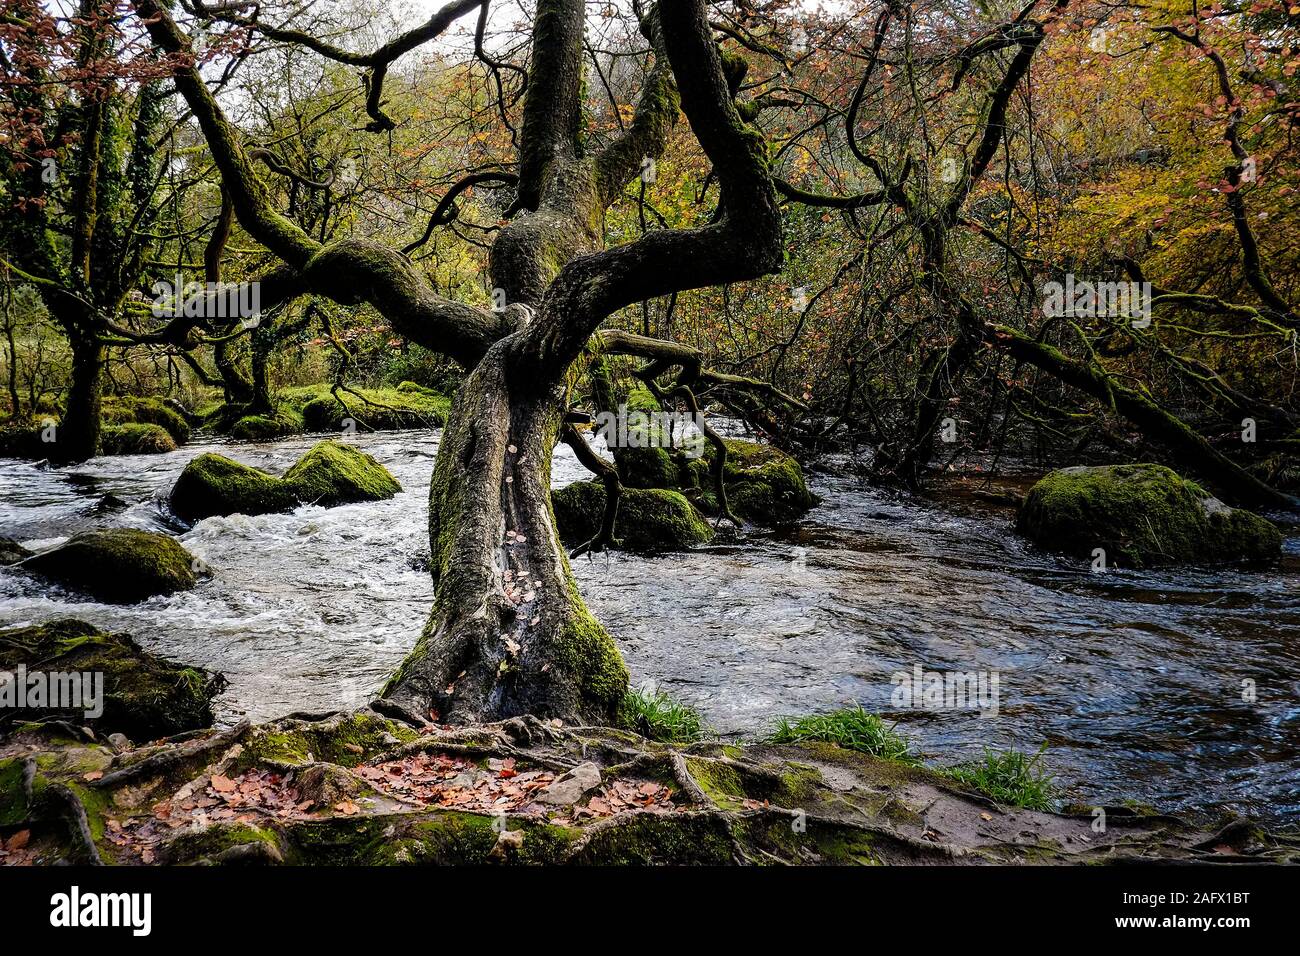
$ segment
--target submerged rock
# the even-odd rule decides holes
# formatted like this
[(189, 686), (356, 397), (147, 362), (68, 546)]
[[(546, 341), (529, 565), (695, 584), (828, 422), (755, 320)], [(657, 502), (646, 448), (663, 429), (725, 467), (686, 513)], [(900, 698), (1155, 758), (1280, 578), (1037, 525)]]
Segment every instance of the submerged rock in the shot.
[(15, 566), (21, 570), (54, 580), (86, 593), (105, 603), (132, 603), (152, 597), (189, 589), (195, 585), (194, 557), (173, 539), (165, 535), (131, 528), (93, 530), (76, 534), (62, 544), (24, 559)]
[(6, 537), (0, 537), (0, 566), (5, 566), (13, 564), (32, 556), (33, 552), (14, 540)]
[(1094, 549), (1103, 549), (1107, 565), (1137, 568), (1165, 565), (1209, 565), (1236, 562), (1266, 562), (1279, 558), (1282, 537), (1268, 521), (1247, 511), (1228, 507), (1196, 484), (1161, 465), (1149, 463), (1095, 467), (1079, 466), (1051, 472), (1031, 488), (1017, 518), (1017, 531), (1043, 547), (1080, 557), (1094, 557)]
[[(213, 720), (211, 701), (227, 686), (224, 676), (177, 664), (144, 651), (130, 636), (106, 633), (85, 622), (66, 618), (41, 625), (0, 631), (0, 670), (24, 674), (28, 680), (23, 692), (25, 706), (16, 712), (25, 722), (64, 717), (76, 726), (88, 724), (101, 734), (120, 733), (139, 741), (209, 727)], [(92, 675), (90, 688), (79, 682), (80, 696), (75, 707), (67, 707), (67, 699), (54, 700), (49, 688), (50, 675)], [(46, 683), (45, 692), (37, 696), (36, 685), (42, 678)], [(96, 691), (94, 675), (102, 675), (102, 683)], [(70, 685), (66, 680), (61, 683), (60, 696)]]
[(386, 500), (401, 491), (401, 486), (385, 468), (371, 456), (348, 445), (328, 440), (317, 444), (281, 478), (212, 453), (198, 456), (186, 466), (171, 493), (170, 505), (176, 515), (187, 521), (195, 521), (210, 516), (240, 513), (251, 515), (288, 511), (302, 504), (318, 504), (326, 507), (352, 502)]
[[(658, 552), (680, 550), (708, 542), (712, 536), (712, 529), (693, 505), (679, 492), (667, 489), (645, 489), (624, 487), (621, 494), (615, 535), (624, 550), (643, 552)], [(604, 511), (606, 495), (603, 483), (584, 480), (552, 492), (552, 503), (560, 536), (570, 547), (589, 541), (599, 529)]]

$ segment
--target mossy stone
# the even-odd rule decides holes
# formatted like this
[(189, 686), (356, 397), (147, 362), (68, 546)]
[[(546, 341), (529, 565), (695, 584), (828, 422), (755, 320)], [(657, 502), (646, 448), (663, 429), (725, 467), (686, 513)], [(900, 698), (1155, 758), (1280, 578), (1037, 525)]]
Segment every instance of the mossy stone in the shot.
[[(792, 521), (808, 511), (815, 502), (807, 487), (801, 467), (796, 459), (773, 446), (736, 439), (725, 439), (727, 457), (724, 470), (724, 477), (730, 507), (737, 516), (756, 523), (768, 524)], [(693, 478), (704, 492), (712, 489), (710, 469), (715, 452), (712, 445), (708, 445), (702, 457), (694, 460), (688, 465)]]
[(292, 490), (280, 479), (259, 470), (213, 453), (206, 453), (195, 458), (185, 467), (172, 490), (169, 501), (172, 511), (183, 520), (193, 522), (209, 516), (239, 513), (253, 515), (291, 510), (299, 503)]
[(102, 632), (86, 622), (64, 618), (41, 625), (0, 631), (0, 668), (13, 671), (21, 664), (30, 671), (103, 674), (103, 713), (94, 719), (46, 708), (31, 708), (29, 715), (34, 720), (56, 716), (75, 716), (77, 725), (89, 722), (102, 735), (119, 731), (134, 741), (142, 741), (206, 727), (213, 723), (211, 700), (227, 686), (224, 677), (201, 669), (176, 664), (143, 650), (130, 636)]
[(317, 504), (327, 507), (350, 502), (386, 500), (401, 491), (401, 486), (383, 466), (371, 456), (348, 445), (328, 440), (317, 444), (281, 478), (221, 456), (209, 453), (197, 457), (186, 466), (170, 495), (170, 507), (176, 515), (186, 521), (196, 521), (209, 516), (239, 513), (253, 515), (289, 511), (301, 504)]
[[(621, 494), (615, 534), (625, 550), (643, 552), (659, 552), (679, 550), (706, 543), (712, 538), (712, 529), (690, 502), (678, 491), (658, 488), (649, 489), (624, 487)], [(578, 482), (552, 492), (552, 501), (558, 531), (565, 542), (574, 545), (590, 540), (599, 528), (603, 515), (606, 497), (603, 484), (591, 481)]]
[(157, 398), (146, 398), (123, 396), (104, 398), (100, 415), (105, 425), (150, 424), (163, 428), (178, 446), (189, 442), (191, 434), (190, 426), (183, 415)]
[(194, 587), (196, 580), (193, 569), (194, 557), (173, 539), (165, 535), (131, 528), (111, 528), (78, 533), (60, 545), (27, 558), (15, 566), (25, 571), (52, 579), (86, 593), (105, 603), (133, 603), (153, 596), (169, 594)]
[(153, 424), (128, 423), (120, 425), (106, 425), (101, 432), (101, 452), (105, 455), (125, 455), (158, 454), (176, 451), (177, 445), (169, 432), (161, 426)]
[(229, 429), (231, 437), (242, 440), (265, 441), (301, 433), (304, 429), (302, 417), (289, 409), (278, 409), (270, 415), (246, 415), (237, 419)]
[(353, 502), (387, 500), (402, 490), (395, 478), (372, 456), (349, 445), (334, 441), (323, 441), (316, 445), (285, 474), (283, 481), (291, 486), (299, 501), (327, 506)]
[(1051, 472), (1031, 488), (1019, 513), (1016, 530), (1042, 547), (1079, 557), (1093, 558), (1095, 549), (1103, 549), (1107, 565), (1138, 568), (1166, 565), (1211, 565), (1236, 562), (1270, 562), (1280, 557), (1281, 535), (1268, 521), (1247, 511), (1226, 506), (1197, 485), (1163, 465), (1146, 463), (1095, 467), (1079, 466)]
[(623, 447), (616, 450), (615, 458), (620, 480), (626, 486), (632, 488), (677, 488), (681, 482), (681, 474), (679, 466), (673, 455), (664, 447)]

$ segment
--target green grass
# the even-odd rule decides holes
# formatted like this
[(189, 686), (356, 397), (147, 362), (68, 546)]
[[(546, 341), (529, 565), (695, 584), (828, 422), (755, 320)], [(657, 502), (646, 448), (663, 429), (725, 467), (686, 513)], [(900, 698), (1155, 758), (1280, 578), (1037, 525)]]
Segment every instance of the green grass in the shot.
[(986, 749), (982, 760), (971, 761), (943, 770), (944, 775), (989, 797), (998, 803), (1012, 805), (1034, 810), (1051, 811), (1057, 791), (1050, 776), (1038, 764), (1046, 748), (1046, 744), (1031, 756), (1014, 749), (1000, 752)]
[(879, 758), (911, 764), (920, 764), (920, 759), (910, 752), (908, 741), (877, 715), (866, 712), (859, 704), (824, 714), (804, 716), (796, 719), (781, 718), (769, 740), (773, 743), (790, 743), (802, 741), (816, 741), (829, 742)]
[(704, 734), (703, 721), (696, 710), (675, 700), (665, 693), (646, 689), (629, 689), (620, 705), (619, 724), (648, 738), (667, 743), (689, 743), (699, 740)]

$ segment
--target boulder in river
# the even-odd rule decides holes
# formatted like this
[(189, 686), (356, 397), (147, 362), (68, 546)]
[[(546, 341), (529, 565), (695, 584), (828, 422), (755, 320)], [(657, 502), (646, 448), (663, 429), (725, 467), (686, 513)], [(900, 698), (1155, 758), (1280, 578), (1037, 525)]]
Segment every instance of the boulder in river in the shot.
[[(730, 507), (738, 517), (757, 523), (768, 524), (792, 521), (808, 511), (816, 503), (807, 488), (801, 467), (796, 459), (773, 446), (736, 439), (726, 439), (727, 457), (724, 476)], [(710, 469), (715, 452), (712, 445), (707, 445), (703, 456), (692, 462), (693, 480), (702, 491), (705, 510), (713, 497), (713, 481)]]
[(278, 409), (270, 414), (261, 414), (247, 415), (237, 419), (229, 431), (231, 437), (242, 440), (259, 441), (267, 441), (303, 432), (303, 423), (300, 415), (287, 409)]
[(373, 457), (349, 445), (327, 439), (317, 444), (281, 478), (212, 453), (198, 456), (186, 466), (171, 493), (170, 502), (173, 512), (184, 520), (193, 521), (215, 515), (244, 514), (253, 515), (289, 511), (301, 504), (317, 504), (327, 507), (353, 502), (386, 500), (402, 490), (397, 480)]
[(157, 454), (175, 451), (178, 446), (169, 432), (161, 426), (153, 424), (128, 423), (119, 425), (107, 425), (101, 431), (101, 452), (106, 455), (124, 455)]
[[(810, 509), (816, 501), (806, 487), (802, 469), (797, 460), (773, 446), (737, 439), (726, 439), (727, 457), (724, 474), (730, 508), (739, 517), (762, 525), (792, 521)], [(702, 456), (690, 457), (681, 450), (656, 447), (627, 447), (618, 449), (616, 460), (622, 484), (636, 488), (669, 488), (681, 490), (707, 513), (716, 513), (718, 506), (711, 469), (715, 453), (712, 444), (706, 444)]]
[[(26, 721), (63, 717), (76, 726), (91, 725), (99, 734), (122, 733), (133, 740), (142, 741), (207, 727), (213, 722), (211, 700), (227, 686), (221, 675), (173, 663), (143, 650), (130, 636), (104, 633), (88, 623), (64, 618), (41, 625), (0, 630), (0, 669), (25, 678), (25, 687), (17, 688), (11, 682), (9, 694), (22, 693), (22, 708), (13, 712)], [(71, 689), (71, 676), (91, 675), (89, 687), (82, 679), (75, 695), (77, 706), (70, 708), (63, 694)], [(56, 674), (59, 681), (59, 700), (52, 692)]]
[(184, 415), (162, 399), (124, 396), (104, 398), (101, 414), (105, 425), (125, 425), (129, 424), (154, 425), (164, 429), (176, 445), (182, 445), (189, 441), (191, 428)]
[(1238, 562), (1268, 562), (1280, 557), (1281, 535), (1268, 521), (1247, 511), (1227, 506), (1193, 482), (1162, 465), (1147, 463), (1093, 467), (1079, 466), (1051, 472), (1031, 488), (1017, 518), (1017, 531), (1043, 547), (1081, 557), (1093, 557), (1095, 549), (1103, 549), (1107, 565), (1137, 568), (1166, 565), (1210, 565)]
[(54, 580), (86, 593), (105, 603), (132, 603), (152, 597), (190, 589), (195, 585), (194, 557), (174, 539), (162, 534), (131, 528), (113, 528), (80, 532), (56, 547), (35, 554), (16, 564), (21, 570)]
[[(645, 489), (624, 487), (621, 493), (615, 534), (623, 549), (639, 552), (660, 552), (680, 550), (708, 542), (712, 536), (712, 529), (693, 505), (679, 492), (667, 489)], [(552, 503), (560, 536), (567, 544), (575, 546), (590, 540), (600, 528), (607, 494), (602, 483), (582, 480), (552, 492)]]

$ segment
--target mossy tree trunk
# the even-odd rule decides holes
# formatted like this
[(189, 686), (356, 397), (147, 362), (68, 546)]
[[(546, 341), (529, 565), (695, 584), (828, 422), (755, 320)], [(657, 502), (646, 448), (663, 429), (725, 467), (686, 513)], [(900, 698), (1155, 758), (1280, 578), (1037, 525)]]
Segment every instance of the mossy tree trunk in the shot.
[(62, 419), (55, 432), (54, 439), (48, 446), (50, 459), (62, 463), (80, 462), (96, 456), (99, 451), (101, 432), (101, 410), (106, 348), (93, 332), (82, 334), (70, 329), (69, 340), (72, 354), (70, 383)]
[(430, 495), (430, 536), (438, 588), (434, 611), (417, 647), (391, 683), (386, 696), (425, 715), (430, 706), (442, 719), (460, 722), (530, 713), (546, 717), (602, 719), (608, 716), (626, 688), (627, 674), (613, 641), (583, 605), (558, 538), (549, 501), (551, 458), (564, 407), (559, 389), (532, 386), (521, 372), (509, 339), (493, 349), (472, 372), (459, 393), (440, 447)]

